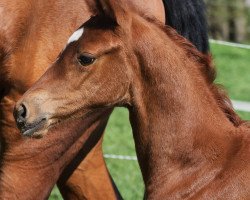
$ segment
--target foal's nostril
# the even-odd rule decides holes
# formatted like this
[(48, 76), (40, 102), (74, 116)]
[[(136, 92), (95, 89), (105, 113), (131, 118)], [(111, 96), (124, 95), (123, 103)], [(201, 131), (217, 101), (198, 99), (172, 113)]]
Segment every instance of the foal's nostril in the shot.
[(25, 127), (25, 126), (27, 119), (28, 115), (27, 117), (27, 109), (25, 105), (23, 104), (21, 104), (15, 108), (14, 111), (14, 115), (17, 125), (18, 128), (21, 129), (24, 127)]
[(27, 115), (27, 109), (25, 105), (23, 104), (19, 105), (19, 106), (15, 108), (14, 112), (14, 116), (16, 120), (17, 123), (24, 123), (26, 121)]
[(27, 115), (27, 111), (26, 107), (22, 104), (21, 104), (18, 109), (17, 112), (18, 112), (18, 116), (21, 118), (25, 119)]

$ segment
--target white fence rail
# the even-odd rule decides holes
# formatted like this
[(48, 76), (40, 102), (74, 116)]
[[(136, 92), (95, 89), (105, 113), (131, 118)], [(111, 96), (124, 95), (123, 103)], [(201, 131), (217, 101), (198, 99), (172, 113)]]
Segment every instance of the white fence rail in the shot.
[(232, 100), (233, 106), (235, 109), (235, 110), (247, 112), (250, 112), (250, 102), (246, 102), (240, 101)]
[(222, 45), (227, 46), (240, 48), (245, 49), (249, 49), (250, 51), (250, 45), (235, 43), (225, 41), (210, 39), (210, 41), (209, 39), (210, 43)]
[(137, 161), (137, 157), (135, 156), (121, 155), (107, 154), (105, 154), (104, 157), (110, 159), (126, 160), (132, 160)]

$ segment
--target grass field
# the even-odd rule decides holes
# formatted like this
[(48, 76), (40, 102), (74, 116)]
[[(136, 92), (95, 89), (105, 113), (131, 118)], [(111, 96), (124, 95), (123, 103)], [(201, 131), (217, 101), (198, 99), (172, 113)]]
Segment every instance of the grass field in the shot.
[[(250, 101), (250, 50), (247, 50), (216, 45), (211, 45), (211, 50), (215, 60), (218, 76), (216, 82), (224, 85), (232, 99), (239, 100)], [(122, 108), (119, 108), (115, 110), (110, 119), (106, 132), (103, 146), (105, 154), (135, 155), (134, 145), (132, 137), (132, 134), (128, 119), (128, 111)], [(107, 164), (111, 174), (125, 200), (138, 200), (143, 198), (143, 184), (138, 165), (136, 161), (119, 160), (111, 159), (106, 159)], [(55, 188), (50, 197), (51, 200), (61, 199), (58, 190)], [(250, 113), (239, 112), (240, 116), (245, 119), (250, 119)]]

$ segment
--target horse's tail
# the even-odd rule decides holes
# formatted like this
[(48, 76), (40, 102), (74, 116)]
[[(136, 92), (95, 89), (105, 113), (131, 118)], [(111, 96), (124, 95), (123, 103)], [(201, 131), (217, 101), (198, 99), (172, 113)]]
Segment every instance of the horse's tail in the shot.
[(208, 53), (209, 49), (208, 35), (208, 31), (206, 17), (206, 9), (203, 0), (163, 0), (165, 8), (166, 18), (166, 23), (172, 27), (177, 30), (177, 32), (186, 38), (190, 41), (196, 46), (198, 50), (204, 53)]

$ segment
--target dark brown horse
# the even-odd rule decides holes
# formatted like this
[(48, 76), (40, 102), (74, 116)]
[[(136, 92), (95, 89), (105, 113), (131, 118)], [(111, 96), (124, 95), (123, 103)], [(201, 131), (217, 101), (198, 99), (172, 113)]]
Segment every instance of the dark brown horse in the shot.
[[(101, 134), (110, 112), (106, 112), (101, 116), (96, 116), (84, 124), (78, 121), (57, 129), (55, 134), (47, 137), (40, 141), (24, 138), (20, 134), (16, 128), (12, 114), (14, 105), (23, 93), (39, 78), (53, 61), (64, 46), (71, 33), (92, 15), (99, 13), (99, 1), (90, 0), (76, 1), (65, 1), (61, 0), (47, 1), (39, 1), (29, 0), (24, 2), (1, 0), (0, 5), (0, 122), (0, 147), (1, 151), (0, 182), (0, 199), (43, 199), (47, 197), (59, 177), (59, 187), (63, 194), (64, 198), (93, 199), (115, 199), (116, 195), (104, 162), (101, 147)], [(198, 0), (187, 1), (179, 0), (165, 0), (167, 22), (196, 44), (201, 51), (207, 52), (207, 40), (202, 3)], [(163, 22), (165, 14), (162, 0), (149, 1), (129, 1), (129, 6), (140, 12), (145, 11), (150, 15), (154, 16)], [(69, 137), (67, 141), (61, 140), (55, 135), (65, 135)], [(85, 141), (89, 133), (93, 132), (87, 143)], [(91, 147), (96, 146), (89, 154)]]
[[(22, 120), (23, 124), (19, 124), (23, 133), (41, 135), (50, 130), (47, 136), (53, 137), (57, 128), (81, 119), (87, 123), (95, 117), (111, 110), (117, 106), (124, 106), (128, 107), (139, 161), (145, 184), (145, 198), (150, 199), (250, 199), (250, 130), (246, 123), (242, 122), (233, 111), (229, 100), (221, 90), (212, 83), (214, 79), (214, 70), (210, 62), (210, 58), (202, 55), (188, 42), (176, 33), (173, 29), (166, 27), (155, 19), (150, 18), (129, 9), (124, 2), (121, 6), (116, 0), (102, 1), (103, 13), (90, 19), (74, 34), (65, 50), (61, 54), (56, 62), (24, 96), (16, 106), (16, 120)], [(65, 134), (56, 137), (65, 143), (70, 136)], [(23, 116), (18, 115), (18, 110), (23, 110)]]

